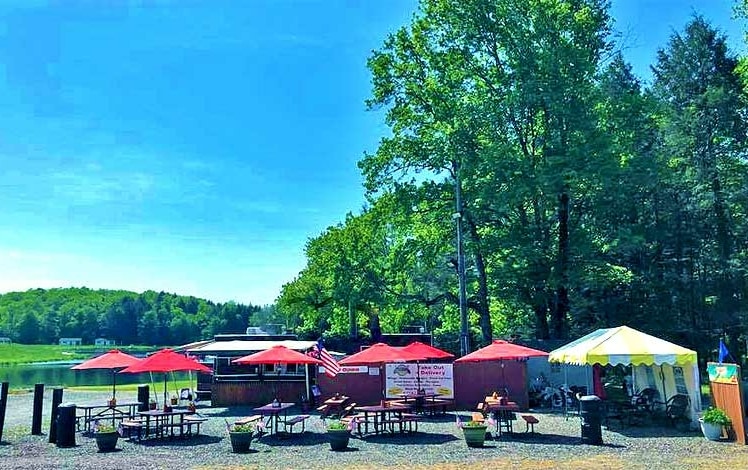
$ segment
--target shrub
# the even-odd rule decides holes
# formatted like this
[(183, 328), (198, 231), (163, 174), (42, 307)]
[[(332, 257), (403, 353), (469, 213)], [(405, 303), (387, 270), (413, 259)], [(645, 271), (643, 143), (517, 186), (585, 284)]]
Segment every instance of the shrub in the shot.
[(339, 420), (335, 420), (330, 422), (327, 424), (327, 429), (330, 430), (344, 430), (348, 429), (348, 428), (347, 424)]
[(110, 424), (102, 423), (101, 423), (97, 421), (94, 424), (94, 432), (97, 433), (108, 433), (115, 432), (116, 430), (114, 426)]
[(230, 432), (245, 433), (250, 433), (254, 432), (254, 425), (250, 423), (246, 423), (248, 424), (234, 424), (229, 427)]
[(718, 425), (727, 425), (731, 424), (731, 420), (723, 410), (719, 408), (713, 407), (709, 407), (702, 415), (703, 422)]
[(483, 422), (479, 421), (474, 421), (472, 420), (467, 422), (462, 425), (464, 427), (478, 427), (485, 426), (487, 425)]

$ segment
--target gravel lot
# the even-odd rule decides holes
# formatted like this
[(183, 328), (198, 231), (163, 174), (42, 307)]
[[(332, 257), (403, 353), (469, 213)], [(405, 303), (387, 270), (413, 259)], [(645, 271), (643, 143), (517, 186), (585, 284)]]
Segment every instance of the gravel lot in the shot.
[[(0, 447), (0, 468), (29, 469), (69, 468), (74, 469), (120, 469), (139, 468), (176, 470), (218, 468), (327, 469), (409, 468), (440, 469), (503, 467), (514, 468), (723, 468), (748, 468), (748, 447), (730, 443), (706, 441), (699, 432), (685, 432), (662, 426), (633, 426), (603, 430), (603, 446), (581, 444), (579, 418), (532, 412), (541, 422), (535, 427), (539, 434), (531, 436), (521, 432), (486, 441), (485, 449), (468, 449), (455, 422), (455, 412), (441, 418), (427, 419), (419, 425), (419, 433), (390, 436), (374, 436), (351, 439), (348, 452), (331, 452), (326, 440), (323, 422), (316, 415), (309, 418), (305, 434), (287, 438), (264, 436), (252, 443), (253, 452), (246, 454), (232, 454), (224, 419), (232, 422), (234, 418), (254, 414), (249, 407), (216, 408), (204, 407), (197, 410), (208, 418), (199, 436), (187, 439), (149, 439), (139, 443), (120, 438), (117, 452), (99, 454), (93, 438), (77, 433), (75, 448), (60, 448), (48, 442), (51, 400), (51, 390), (44, 395), (43, 436), (30, 436), (33, 393), (9, 395), (2, 443)], [(76, 392), (66, 391), (63, 401), (75, 403), (105, 403), (107, 393)], [(524, 431), (524, 421), (515, 424), (515, 431)], [(469, 419), (469, 412), (459, 412), (463, 420)], [(135, 399), (123, 393), (119, 400)]]

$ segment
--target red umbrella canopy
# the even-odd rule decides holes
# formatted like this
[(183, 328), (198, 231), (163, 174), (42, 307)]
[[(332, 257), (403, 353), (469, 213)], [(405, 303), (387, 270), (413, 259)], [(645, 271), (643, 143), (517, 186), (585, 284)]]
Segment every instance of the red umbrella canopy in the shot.
[(471, 353), (456, 360), (455, 362), (472, 362), (521, 359), (525, 359), (529, 357), (548, 356), (547, 352), (538, 350), (501, 340), (495, 340), (492, 344)]
[(361, 365), (378, 364), (392, 362), (417, 361), (426, 359), (425, 356), (407, 351), (402, 348), (395, 347), (382, 343), (376, 343), (370, 347), (350, 356), (345, 358), (338, 363), (341, 365)]
[(442, 350), (418, 341), (416, 341), (402, 348), (402, 350), (417, 354), (422, 356), (428, 359), (434, 359), (453, 358), (454, 355)]
[(159, 372), (188, 371), (195, 371), (211, 373), (211, 369), (191, 358), (189, 358), (170, 349), (166, 348), (120, 371), (126, 373)]
[(124, 368), (138, 363), (142, 360), (116, 349), (113, 349), (101, 355), (83, 362), (70, 368), (75, 370), (96, 369), (111, 369)]
[(277, 345), (268, 349), (233, 360), (232, 363), (243, 364), (321, 364), (322, 361), (298, 352), (281, 345)]

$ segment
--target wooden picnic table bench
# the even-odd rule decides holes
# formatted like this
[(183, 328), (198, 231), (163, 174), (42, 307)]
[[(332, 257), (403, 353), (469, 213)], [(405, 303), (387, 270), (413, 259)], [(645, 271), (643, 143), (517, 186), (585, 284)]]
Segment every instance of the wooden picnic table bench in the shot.
[(284, 427), (284, 432), (291, 434), (295, 425), (301, 423), (301, 429), (300, 433), (303, 433), (305, 430), (305, 421), (311, 416), (304, 414), (302, 415), (298, 415), (294, 417), (281, 421)]

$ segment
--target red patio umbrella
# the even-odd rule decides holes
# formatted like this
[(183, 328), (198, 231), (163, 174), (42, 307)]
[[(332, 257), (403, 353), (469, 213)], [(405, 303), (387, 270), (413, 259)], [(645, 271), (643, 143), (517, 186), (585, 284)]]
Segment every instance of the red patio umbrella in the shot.
[(437, 348), (418, 341), (415, 341), (410, 344), (402, 348), (403, 350), (420, 355), (428, 359), (439, 359), (452, 358), (455, 356), (450, 353)]
[(167, 392), (167, 372), (184, 371), (196, 371), (200, 372), (211, 373), (211, 369), (193, 359), (180, 354), (169, 348), (165, 348), (120, 371), (120, 373), (129, 373), (160, 372), (165, 373), (164, 378), (164, 395), (166, 404)]
[(233, 360), (232, 363), (243, 364), (322, 364), (322, 361), (298, 352), (281, 345), (277, 345), (268, 349)]
[(549, 353), (502, 340), (494, 340), (491, 344), (464, 356), (454, 362), (471, 362), (494, 361), (501, 361), (502, 386), (505, 386), (504, 369), (503, 360), (525, 360), (531, 357), (549, 356)]
[(112, 371), (113, 388), (112, 390), (113, 394), (112, 398), (114, 399), (116, 394), (116, 370), (124, 368), (133, 365), (141, 361), (141, 359), (130, 355), (116, 349), (113, 349), (103, 354), (71, 367), (74, 370), (101, 369), (108, 369)]
[(517, 360), (526, 359), (530, 357), (548, 356), (549, 353), (501, 340), (494, 340), (492, 344), (471, 353), (456, 360), (455, 362), (477, 362), (486, 361), (509, 360)]
[[(424, 356), (407, 351), (402, 348), (390, 346), (384, 343), (376, 343), (368, 348), (345, 358), (338, 362), (341, 365), (379, 365), (381, 369), (382, 364), (394, 362), (403, 362), (425, 360)], [(384, 377), (380, 372), (380, 377), (383, 395), (384, 395)]]
[[(232, 363), (243, 364), (322, 364), (321, 360), (306, 355), (281, 345), (277, 345), (268, 349), (249, 355), (233, 360)], [(273, 395), (277, 397), (277, 390), (273, 382)], [(280, 369), (277, 374), (280, 375)], [(307, 379), (307, 387), (308, 385), (308, 377)]]
[[(428, 359), (440, 359), (453, 358), (455, 355), (418, 341), (415, 341), (410, 344), (400, 349), (423, 356)], [(417, 389), (421, 391), (420, 363), (417, 367)]]
[(366, 365), (381, 364), (391, 362), (402, 362), (423, 360), (427, 358), (423, 355), (407, 351), (402, 348), (390, 346), (384, 343), (376, 343), (370, 347), (343, 359), (338, 363), (341, 365)]

